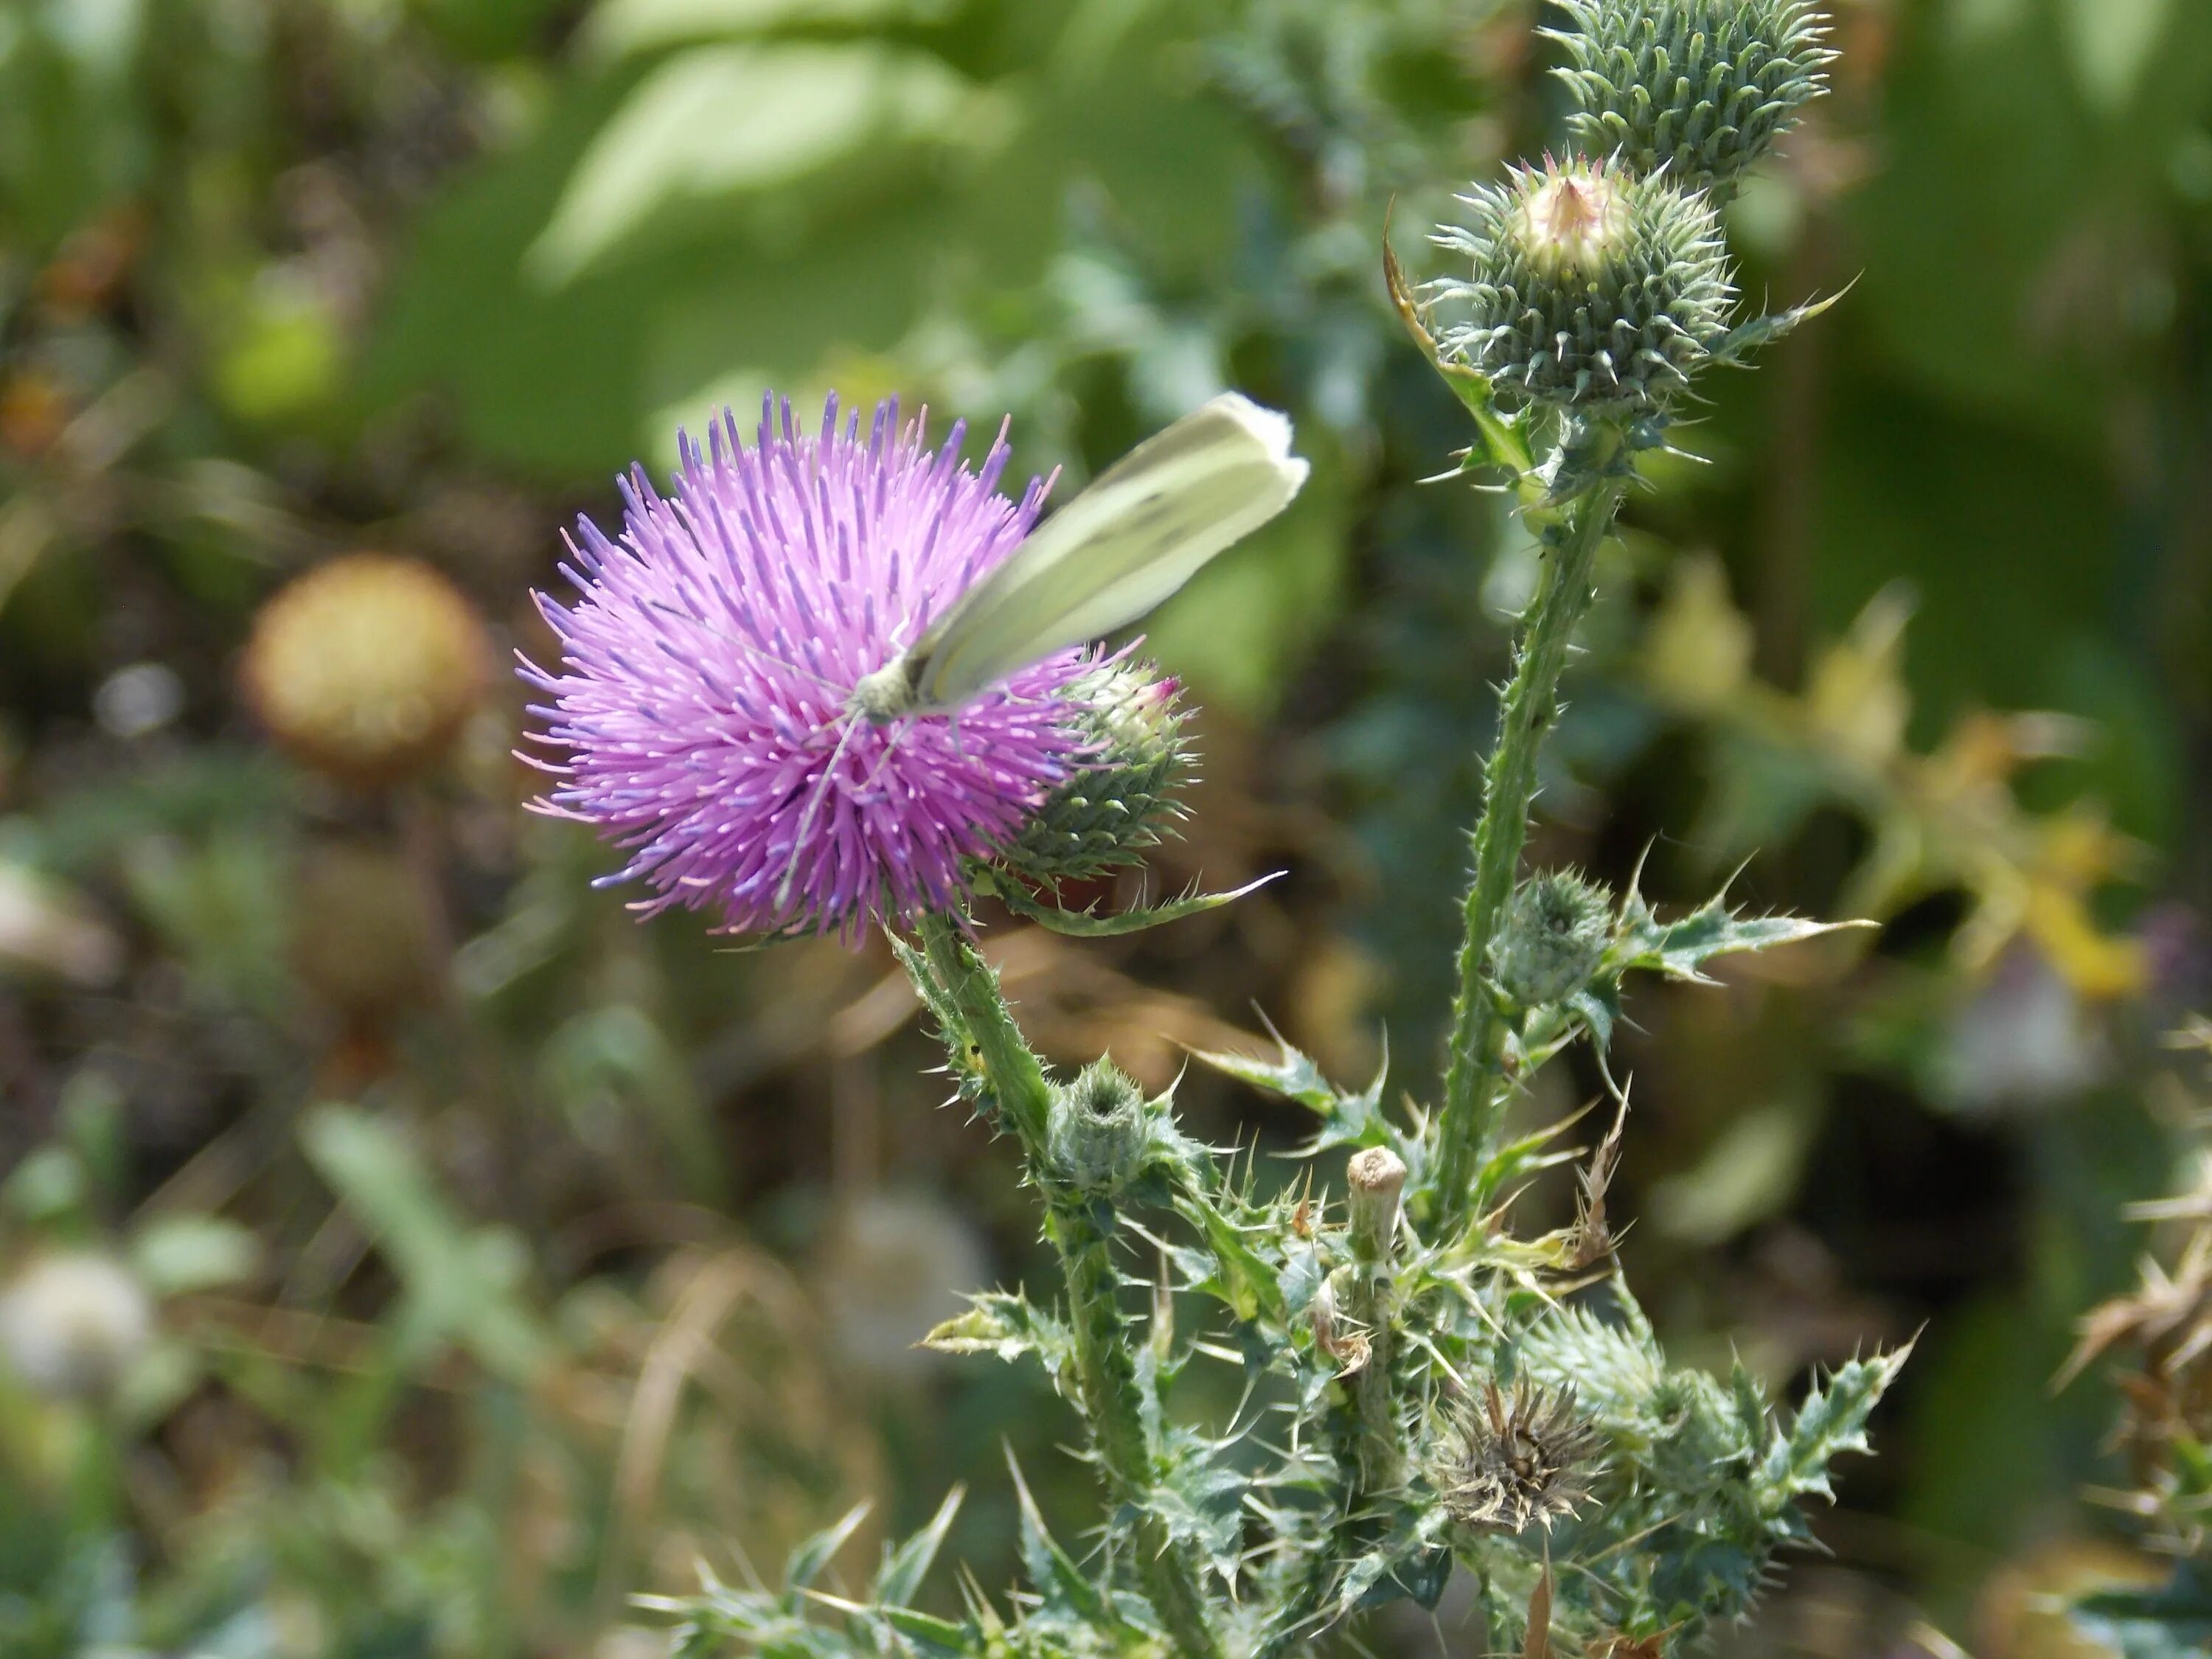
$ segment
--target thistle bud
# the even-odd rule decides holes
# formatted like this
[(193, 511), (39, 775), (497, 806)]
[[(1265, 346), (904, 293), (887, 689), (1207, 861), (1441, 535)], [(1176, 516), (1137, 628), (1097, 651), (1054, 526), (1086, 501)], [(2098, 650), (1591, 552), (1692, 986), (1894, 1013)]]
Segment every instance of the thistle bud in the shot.
[(1504, 403), (1570, 405), (1593, 414), (1632, 414), (1652, 409), (1679, 392), (1727, 331), (1735, 299), (1717, 221), (1708, 201), (1664, 179), (1637, 178), (1611, 162), (1547, 158), (1542, 168), (1516, 167), (1502, 185), (1481, 185), (1459, 199), (1474, 211), (1472, 225), (1439, 228), (1437, 244), (1470, 258), (1470, 276), (1437, 284), (1439, 299), (1465, 306), (1467, 316), (1443, 331), (1443, 351), (1490, 378)]
[(343, 781), (366, 787), (387, 784), (422, 770), (441, 757), (488, 687), (491, 645), (470, 602), (444, 576), (416, 561), (377, 553), (355, 553), (324, 563), (292, 582), (263, 606), (252, 627), (240, 672), (247, 700), (276, 744), (304, 763)]
[(1070, 1083), (1054, 1085), (1046, 1125), (1048, 1158), (1060, 1176), (1078, 1191), (1104, 1195), (1119, 1189), (1136, 1176), (1143, 1165), (1151, 1134), (1146, 1098), (1140, 1086), (1106, 1060), (1085, 1067)]
[(1741, 173), (1760, 159), (1806, 104), (1826, 90), (1824, 70), (1838, 55), (1826, 46), (1825, 21), (1808, 0), (1559, 0), (1571, 26), (1551, 33), (1567, 50), (1572, 64), (1559, 70), (1580, 106), (1570, 123), (1577, 142), (1592, 154), (1610, 154), (1641, 177), (1656, 174), (1662, 167), (1684, 187), (1711, 186), (1724, 201)]
[(1492, 946), (1492, 960), (1498, 985), (1510, 998), (1527, 1007), (1562, 1001), (1583, 988), (1598, 968), (1612, 935), (1611, 898), (1606, 889), (1565, 872), (1546, 872), (1524, 882), (1511, 896)]
[(1088, 763), (1054, 790), (995, 860), (1015, 875), (1041, 885), (1088, 879), (1134, 862), (1160, 842), (1182, 811), (1174, 796), (1190, 773), (1176, 681), (1158, 677), (1149, 665), (1116, 660), (1067, 689), (1076, 727), (1091, 751)]

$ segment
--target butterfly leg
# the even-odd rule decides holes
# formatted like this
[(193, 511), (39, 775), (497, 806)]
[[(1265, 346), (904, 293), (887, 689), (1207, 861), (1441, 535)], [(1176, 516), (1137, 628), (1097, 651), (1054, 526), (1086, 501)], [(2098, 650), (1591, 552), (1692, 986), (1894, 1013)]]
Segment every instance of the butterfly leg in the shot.
[(809, 802), (795, 830), (790, 856), (774, 902), (779, 915), (789, 904), (799, 859), (817, 815), (836, 781), (837, 770), (853, 734), (860, 722), (856, 717), (848, 715), (842, 721), (843, 727), (817, 787)]

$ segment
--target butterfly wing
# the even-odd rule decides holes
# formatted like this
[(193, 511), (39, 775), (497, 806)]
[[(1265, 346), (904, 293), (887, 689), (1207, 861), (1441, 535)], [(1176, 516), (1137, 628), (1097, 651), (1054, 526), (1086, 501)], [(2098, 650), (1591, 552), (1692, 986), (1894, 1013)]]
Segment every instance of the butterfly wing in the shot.
[(957, 709), (994, 683), (1040, 659), (1127, 625), (1173, 594), (1210, 560), (1279, 514), (1296, 496), (1308, 473), (1307, 462), (1289, 453), (1291, 426), (1286, 417), (1232, 392), (1215, 398), (1144, 442), (1101, 475), (957, 601), (905, 654), (918, 712)]

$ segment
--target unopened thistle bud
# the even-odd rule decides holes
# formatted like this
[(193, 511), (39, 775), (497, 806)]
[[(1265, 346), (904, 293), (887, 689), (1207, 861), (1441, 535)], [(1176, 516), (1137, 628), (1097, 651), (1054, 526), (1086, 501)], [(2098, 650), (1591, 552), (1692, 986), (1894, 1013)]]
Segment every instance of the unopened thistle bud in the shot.
[(1531, 1007), (1561, 1001), (1584, 988), (1598, 968), (1612, 936), (1611, 900), (1607, 890), (1570, 873), (1555, 872), (1534, 876), (1516, 889), (1505, 910), (1491, 950), (1498, 988), (1516, 1002)]
[(273, 596), (257, 616), (241, 663), (240, 679), (248, 701), (276, 743), (302, 763), (345, 782), (367, 787), (392, 783), (425, 769), (441, 758), (489, 686), (491, 647), (485, 629), (467, 599), (440, 573), (415, 560), (367, 551), (342, 556), (312, 569)]
[(1470, 276), (1435, 285), (1437, 299), (1463, 307), (1466, 314), (1443, 331), (1444, 352), (1491, 378), (1505, 403), (1571, 405), (1591, 413), (1629, 414), (1651, 409), (1680, 391), (1727, 331), (1735, 300), (1717, 217), (1706, 198), (1662, 179), (1637, 178), (1612, 162), (1547, 158), (1541, 168), (1515, 167), (1506, 181), (1458, 198), (1474, 212), (1472, 224), (1440, 228), (1437, 244), (1469, 258)]
[(1054, 1087), (1047, 1122), (1048, 1156), (1056, 1173), (1073, 1188), (1085, 1193), (1104, 1194), (1116, 1191), (1136, 1176), (1143, 1165), (1150, 1139), (1148, 1105), (1139, 1085), (1103, 1059), (1086, 1067), (1071, 1081)]
[(1159, 678), (1148, 664), (1115, 660), (1069, 687), (1064, 696), (1074, 713), (1073, 727), (1090, 749), (1089, 761), (1058, 786), (994, 860), (1009, 871), (1041, 886), (1088, 879), (1137, 861), (1164, 837), (1182, 811), (1175, 796), (1190, 772), (1176, 681)]
[(1711, 186), (1724, 200), (1740, 174), (1759, 160), (1808, 102), (1825, 91), (1825, 69), (1837, 56), (1825, 43), (1825, 20), (1808, 0), (1558, 0), (1571, 26), (1549, 33), (1565, 46), (1573, 62), (1559, 70), (1580, 107), (1571, 121), (1575, 138), (1588, 152), (1611, 155), (1640, 176), (1651, 176), (1663, 168), (1685, 187)]

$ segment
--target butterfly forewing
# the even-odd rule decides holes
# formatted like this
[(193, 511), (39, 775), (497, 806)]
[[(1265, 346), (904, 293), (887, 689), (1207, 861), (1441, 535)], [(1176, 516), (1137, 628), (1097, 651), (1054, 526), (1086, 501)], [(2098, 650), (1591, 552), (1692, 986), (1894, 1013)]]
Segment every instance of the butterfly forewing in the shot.
[(922, 712), (957, 708), (993, 684), (1033, 661), (1126, 626), (1173, 594), (1212, 558), (1276, 515), (1296, 495), (1307, 474), (1306, 462), (1288, 454), (1289, 426), (1282, 416), (1229, 393), (1174, 423), (1109, 468), (954, 605), (908, 652), (915, 708)]

